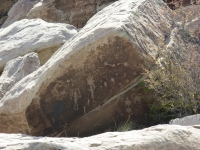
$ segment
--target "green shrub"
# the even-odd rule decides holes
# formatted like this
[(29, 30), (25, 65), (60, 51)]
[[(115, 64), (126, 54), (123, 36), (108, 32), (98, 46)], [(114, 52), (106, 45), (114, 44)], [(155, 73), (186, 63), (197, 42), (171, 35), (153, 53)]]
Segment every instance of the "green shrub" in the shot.
[(123, 123), (118, 126), (117, 129), (118, 132), (123, 132), (132, 130), (134, 127), (135, 123), (131, 121), (130, 121)]
[(159, 123), (165, 122), (171, 119), (176, 117), (180, 117), (192, 114), (199, 112), (199, 104), (200, 90), (199, 92), (200, 84), (200, 68), (198, 67), (200, 55), (198, 54), (196, 50), (190, 50), (190, 54), (186, 52), (182, 51), (177, 52), (177, 51), (171, 52), (173, 51), (164, 51), (160, 53), (160, 58), (163, 58), (159, 65), (158, 65), (151, 70), (146, 69), (145, 72), (148, 78), (145, 81), (149, 88), (154, 91), (155, 97), (155, 101), (150, 103), (150, 117), (155, 121)]

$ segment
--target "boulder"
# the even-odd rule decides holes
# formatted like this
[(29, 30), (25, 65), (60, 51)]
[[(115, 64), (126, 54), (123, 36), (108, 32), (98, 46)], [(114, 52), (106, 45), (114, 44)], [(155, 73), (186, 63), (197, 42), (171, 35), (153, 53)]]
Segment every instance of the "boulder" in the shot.
[(3, 25), (2, 27), (6, 27), (14, 22), (23, 18), (33, 19), (36, 18), (40, 18), (48, 22), (60, 22), (74, 25), (78, 28), (82, 28), (91, 17), (97, 12), (108, 5), (112, 3), (117, 0), (81, 0), (77, 1), (73, 0), (42, 0), (36, 0), (32, 1), (28, 0), (19, 0), (17, 4), (11, 9), (9, 13), (9, 17)]
[(117, 149), (124, 150), (133, 150), (131, 149), (138, 150), (199, 150), (200, 144), (199, 140), (200, 134), (199, 130), (192, 127), (187, 127), (175, 125), (159, 125), (141, 130), (137, 130), (126, 132), (110, 132), (90, 137), (82, 138), (61, 138), (39, 137), (34, 137), (21, 134), (0, 134), (0, 149), (9, 150), (17, 149), (24, 150), (42, 150), (63, 149), (76, 150), (74, 149), (83, 150), (119, 150)]
[(162, 0), (120, 0), (110, 5), (99, 12), (89, 20), (87, 24), (74, 36), (67, 42), (41, 67), (36, 71), (19, 81), (18, 86), (14, 86), (10, 91), (6, 93), (0, 103), (0, 132), (13, 133), (23, 133), (35, 135), (66, 136), (84, 136), (94, 134), (109, 126), (111, 121), (116, 125), (121, 121), (125, 121), (135, 114), (136, 117), (141, 120), (145, 118), (145, 114), (141, 110), (145, 108), (141, 106), (144, 100), (141, 94), (134, 91), (139, 82), (143, 81), (145, 77), (142, 73), (144, 64), (152, 64), (157, 57), (160, 49), (167, 47), (176, 48), (182, 44), (177, 34), (176, 30), (171, 28), (171, 21), (172, 15), (171, 11)]
[(17, 1), (18, 0), (1, 0), (0, 11), (0, 27), (1, 27), (8, 17), (8, 12), (11, 8)]
[(53, 53), (69, 39), (74, 35), (78, 32), (77, 31), (76, 28), (70, 25), (57, 23), (58, 24), (48, 23), (40, 19), (33, 19), (31, 20), (25, 19), (14, 23), (13, 24), (6, 28), (0, 29), (0, 46), (1, 44), (0, 51), (0, 70), (2, 71), (4, 66), (8, 61), (13, 59), (19, 56), (22, 56), (28, 53), (33, 52), (37, 52), (39, 56), (42, 65), (50, 58)]
[(177, 118), (170, 121), (170, 124), (177, 125), (189, 126), (196, 125), (200, 125), (200, 114), (196, 114), (198, 115), (192, 115), (181, 118)]
[(30, 10), (31, 9), (32, 9), (34, 5), (40, 1), (42, 0), (18, 0), (16, 4), (15, 2), (15, 6), (14, 4), (13, 7), (9, 10), (8, 14), (8, 18), (7, 18), (2, 26), (2, 28), (4, 28), (15, 22), (20, 20), (26, 18), (26, 16)]
[(0, 78), (0, 99), (4, 96), (6, 92), (10, 90), (15, 84), (23, 78), (36, 70), (40, 67), (40, 61), (38, 56), (37, 53), (33, 53), (35, 52), (31, 53), (30, 53), (22, 57), (18, 57), (15, 59), (11, 60), (8, 62), (7, 62), (3, 72)]

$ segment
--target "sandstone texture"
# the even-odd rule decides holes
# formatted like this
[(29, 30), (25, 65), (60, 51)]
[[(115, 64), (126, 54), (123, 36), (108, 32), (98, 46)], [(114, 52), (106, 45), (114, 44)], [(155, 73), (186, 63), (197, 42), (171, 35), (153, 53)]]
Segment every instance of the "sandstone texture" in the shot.
[(59, 138), (39, 137), (35, 137), (19, 134), (0, 134), (0, 149), (7, 150), (19, 149), (22, 150), (51, 150), (55, 149), (64, 150), (107, 150), (199, 150), (200, 144), (199, 140), (200, 134), (200, 129), (196, 129), (192, 127), (186, 127), (175, 125), (160, 125), (145, 129), (126, 132), (110, 132), (90, 137), (84, 138)]
[(200, 4), (200, 1), (198, 0), (162, 0), (167, 3), (170, 8), (174, 10), (178, 9), (182, 9), (180, 8), (188, 6), (192, 5), (196, 5)]
[(200, 11), (200, 5), (191, 5), (189, 6), (181, 8), (183, 9), (179, 9), (175, 11), (174, 12), (175, 16), (174, 20), (180, 24), (182, 24), (187, 31), (188, 32), (192, 33), (194, 35), (192, 36), (197, 36), (197, 33), (200, 32), (200, 28), (199, 30), (200, 24), (200, 15), (199, 17)]
[(77, 27), (78, 28), (82, 28), (91, 17), (100, 10), (108, 5), (112, 3), (117, 0), (77, 0), (79, 1), (73, 0), (32, 0), (34, 1), (26, 0), (19, 0), (14, 7), (10, 10), (8, 19), (6, 21), (3, 25), (2, 27), (6, 27), (14, 22), (24, 18), (32, 19), (36, 18), (40, 18), (48, 22), (59, 22), (64, 23), (71, 24)]
[[(112, 123), (116, 125), (121, 121), (124, 121), (131, 117), (141, 120), (144, 119), (145, 110), (143, 94), (138, 92), (136, 87), (140, 81), (144, 81), (142, 66), (146, 64), (150, 64), (155, 60), (160, 49), (173, 49), (178, 47), (183, 43), (176, 28), (172, 28), (171, 22), (172, 16), (171, 10), (167, 6), (162, 0), (120, 0), (108, 6), (93, 16), (81, 30), (64, 44), (46, 63), (34, 72), (19, 81), (17, 85), (4, 95), (0, 102), (0, 132), (11, 133), (23, 133), (35, 135), (64, 136), (84, 136), (98, 133), (107, 127)], [(56, 33), (56, 38), (48, 35), (48, 33), (52, 33), (55, 29), (51, 28), (51, 32), (45, 32), (44, 36), (52, 37), (52, 42), (40, 42), (49, 47), (62, 34)], [(33, 37), (34, 32), (32, 28), (28, 32), (31, 36), (33, 41), (38, 41), (41, 36), (37, 37)], [(17, 22), (0, 32), (4, 32), (14, 27), (13, 25), (21, 22)], [(36, 44), (40, 49), (43, 45)], [(25, 48), (24, 44), (20, 49)]]
[(22, 56), (24, 57), (18, 57), (15, 59), (11, 60), (8, 62), (7, 62), (3, 72), (0, 78), (0, 99), (4, 96), (6, 92), (10, 90), (15, 84), (23, 78), (36, 70), (40, 67), (40, 61), (38, 56), (37, 53), (27, 53), (29, 54)]
[(57, 23), (58, 24), (47, 23), (44, 21), (40, 19), (33, 19), (31, 20), (25, 19), (14, 23), (8, 27), (6, 28), (0, 29), (0, 46), (1, 44), (0, 51), (0, 70), (2, 71), (4, 66), (8, 61), (13, 59), (19, 56), (22, 56), (26, 54), (31, 52), (35, 52), (38, 53), (40, 60), (42, 65), (48, 60), (55, 51), (74, 35), (78, 32), (77, 31), (76, 28), (70, 25)]
[(8, 17), (8, 12), (11, 8), (17, 1), (18, 0), (1, 0), (0, 5), (0, 28), (2, 25)]
[(31, 9), (32, 9), (35, 4), (41, 1), (42, 0), (18, 0), (9, 11), (8, 13), (8, 17), (2, 26), (4, 28), (13, 23), (22, 19), (24, 19), (30, 10)]

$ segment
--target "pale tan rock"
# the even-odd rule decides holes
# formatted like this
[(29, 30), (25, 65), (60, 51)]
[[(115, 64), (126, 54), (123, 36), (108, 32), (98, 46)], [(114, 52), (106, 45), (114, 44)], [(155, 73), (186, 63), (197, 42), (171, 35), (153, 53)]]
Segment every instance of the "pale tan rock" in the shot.
[(18, 57), (15, 59), (11, 60), (8, 62), (7, 63), (0, 78), (0, 100), (5, 94), (5, 93), (9, 91), (13, 86), (16, 83), (26, 76), (38, 69), (40, 66), (40, 61), (38, 56), (37, 53), (28, 53), (22, 57)]
[(8, 13), (11, 8), (18, 0), (1, 0), (0, 3), (0, 27), (1, 27), (8, 17)]
[(177, 125), (189, 126), (196, 125), (200, 125), (200, 114), (195, 114), (197, 115), (192, 115), (181, 118), (177, 118), (170, 121), (170, 124)]
[(199, 150), (200, 144), (199, 140), (200, 134), (200, 129), (196, 129), (192, 127), (186, 127), (175, 125), (160, 125), (152, 127), (141, 130), (138, 130), (126, 132), (110, 132), (90, 137), (84, 138), (59, 138), (39, 137), (35, 137), (19, 134), (0, 134), (0, 149), (7, 150), (19, 149), (22, 150), (49, 150), (56, 149), (79, 150)]
[(13, 59), (19, 56), (22, 56), (28, 53), (33, 52), (37, 52), (39, 56), (42, 65), (48, 60), (55, 51), (69, 39), (74, 35), (78, 32), (77, 31), (76, 28), (70, 25), (57, 23), (53, 24), (54, 23), (48, 23), (40, 19), (33, 19), (29, 20), (27, 19), (23, 19), (10, 25), (9, 27), (0, 29), (0, 46), (1, 44), (0, 51), (0, 70), (3, 70), (3, 68), (8, 61)]
[[(176, 34), (175, 30), (171, 31), (171, 23), (172, 15), (171, 11), (162, 0), (120, 0), (108, 6), (91, 18), (83, 28), (60, 48), (45, 64), (36, 71), (19, 81), (10, 91), (6, 93), (0, 103), (0, 132), (15, 133), (23, 133), (35, 135), (70, 136), (82, 136), (95, 134), (102, 129), (110, 126), (110, 124), (118, 123), (123, 120), (127, 120), (130, 115), (136, 118), (142, 119), (141, 106), (143, 102), (142, 96), (131, 92), (144, 77), (141, 73), (143, 72), (142, 67), (145, 63), (151, 64), (155, 60), (160, 49), (172, 45), (172, 49), (177, 47), (183, 43), (180, 37)], [(172, 38), (166, 39), (167, 36)]]
[(4, 28), (15, 22), (20, 20), (26, 18), (26, 16), (30, 10), (31, 9), (32, 9), (34, 5), (40, 1), (41, 0), (18, 0), (9, 11), (8, 13), (8, 17), (2, 26), (2, 28)]
[(77, 27), (78, 28), (82, 28), (91, 17), (100, 10), (105, 7), (117, 0), (81, 0), (77, 1), (71, 0), (36, 0), (32, 1), (28, 0), (19, 0), (17, 4), (10, 10), (8, 19), (6, 21), (3, 25), (2, 27), (6, 27), (16, 21), (25, 18), (32, 19), (36, 18), (40, 18), (48, 22), (59, 22), (64, 23), (71, 24)]

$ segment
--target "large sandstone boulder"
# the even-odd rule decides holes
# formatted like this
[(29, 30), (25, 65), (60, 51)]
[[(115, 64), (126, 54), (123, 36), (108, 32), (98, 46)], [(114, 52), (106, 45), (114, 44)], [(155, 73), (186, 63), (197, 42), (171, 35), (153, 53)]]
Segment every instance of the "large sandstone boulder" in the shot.
[(23, 18), (30, 18), (28, 19), (40, 18), (48, 22), (60, 22), (64, 23), (71, 24), (79, 28), (83, 27), (90, 18), (97, 12), (103, 8), (117, 0), (81, 0), (77, 1), (73, 0), (36, 0), (32, 1), (28, 0), (19, 0), (17, 4), (11, 9), (9, 13), (9, 17), (3, 25), (2, 27), (6, 27), (14, 22), (19, 20)]
[(4, 96), (6, 92), (10, 90), (14, 85), (16, 83), (26, 76), (38, 69), (40, 66), (40, 61), (38, 56), (37, 53), (30, 53), (22, 57), (18, 57), (15, 59), (11, 60), (8, 62), (7, 62), (3, 72), (0, 78), (0, 99)]
[(38, 70), (24, 78), (15, 86), (10, 91), (5, 94), (0, 103), (0, 132), (15, 133), (25, 133), (34, 135), (81, 136), (94, 134), (108, 126), (111, 122), (117, 125), (119, 120), (124, 121), (134, 115), (140, 119), (144, 119), (144, 115), (141, 111), (143, 102), (142, 95), (133, 90), (144, 77), (142, 74), (142, 66), (146, 64), (151, 64), (156, 58), (160, 48), (170, 47), (171, 49), (176, 48), (181, 44), (181, 39), (177, 39), (178, 31), (171, 28), (171, 11), (162, 0), (120, 0), (103, 9), (90, 19), (86, 26), (82, 29), (64, 45), (41, 67)]
[(70, 25), (57, 23), (57, 24), (50, 23), (46, 23), (46, 22), (40, 19), (33, 19), (31, 20), (25, 19), (14, 23), (10, 26), (6, 28), (0, 29), (0, 46), (1, 44), (0, 51), (0, 70), (2, 70), (5, 65), (8, 61), (20, 56), (24, 55), (30, 52), (37, 52), (41, 61), (42, 66), (47, 60), (48, 60), (55, 51), (74, 35), (78, 32), (77, 31), (76, 28)]
[(11, 8), (18, 0), (1, 0), (0, 5), (0, 28), (2, 25), (8, 17), (8, 12)]
[(63, 149), (70, 150), (129, 150), (199, 150), (200, 144), (199, 140), (200, 134), (200, 129), (196, 129), (192, 127), (186, 127), (174, 125), (158, 125), (160, 126), (155, 126), (147, 129), (131, 131), (127, 132), (110, 132), (90, 137), (84, 138), (60, 138), (38, 137), (33, 137), (25, 135), (17, 134), (0, 134), (0, 149), (7, 150), (19, 149), (22, 150), (51, 150), (56, 149), (65, 150)]

